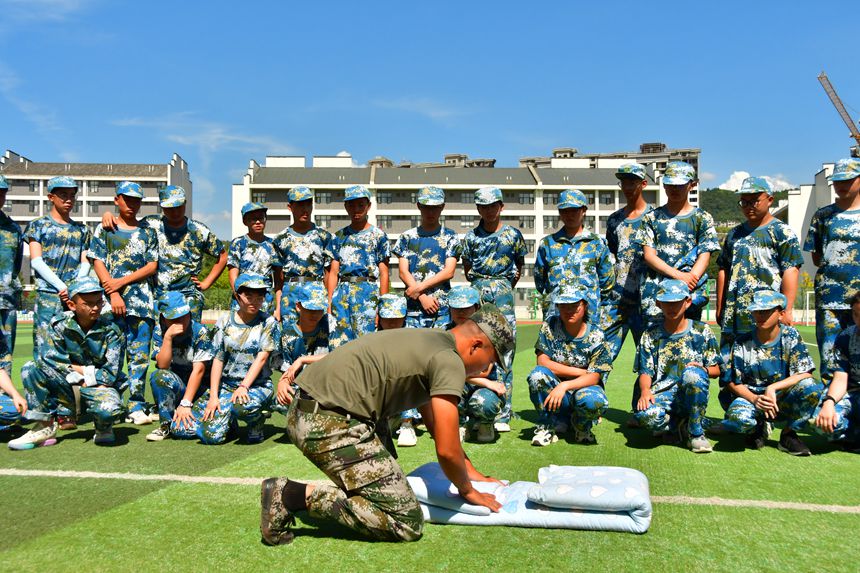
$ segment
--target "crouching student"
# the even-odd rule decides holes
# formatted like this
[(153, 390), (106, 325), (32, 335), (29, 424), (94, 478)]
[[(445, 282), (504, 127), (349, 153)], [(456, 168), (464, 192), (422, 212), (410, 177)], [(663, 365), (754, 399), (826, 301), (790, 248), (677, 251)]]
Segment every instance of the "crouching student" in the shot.
[(217, 322), (213, 336), (214, 358), (212, 363), (210, 388), (201, 423), (196, 432), (202, 442), (208, 444), (219, 444), (225, 441), (231, 428), (235, 428), (239, 419), (248, 425), (247, 444), (261, 443), (264, 439), (263, 427), (265, 419), (263, 411), (270, 408), (273, 394), (269, 356), (275, 350), (278, 337), (278, 325), (273, 317), (261, 311), (269, 287), (262, 276), (242, 273), (236, 278), (235, 286), (239, 308)]
[(860, 290), (849, 299), (853, 324), (837, 335), (830, 354), (826, 358), (829, 362), (832, 379), (813, 417), (813, 424), (819, 432), (828, 436), (830, 440), (839, 444), (849, 451), (860, 451)]
[[(27, 403), (14, 386), (8, 373), (6, 368), (0, 368), (0, 431), (5, 430), (18, 423), (27, 409)], [(0, 336), (0, 363), (9, 364), (9, 370), (11, 370), (11, 353), (6, 345), (6, 339)]]
[(782, 294), (768, 289), (754, 292), (752, 301), (746, 309), (752, 314), (756, 327), (755, 334), (739, 337), (733, 344), (729, 356), (731, 362), (726, 364), (728, 384), (719, 393), (720, 402), (726, 410), (725, 419), (709, 431), (717, 435), (723, 430), (747, 435), (747, 446), (760, 450), (765, 444), (768, 422), (783, 420), (789, 425), (782, 432), (778, 446), (780, 450), (795, 456), (809, 456), (811, 450), (798, 438), (797, 431), (805, 427), (815, 411), (824, 388), (812, 376), (815, 366), (797, 330), (791, 326), (780, 325), (781, 314), (787, 307), (787, 298)]
[(582, 444), (596, 444), (596, 439), (591, 428), (608, 407), (608, 400), (603, 388), (603, 380), (612, 369), (612, 357), (601, 330), (588, 321), (588, 291), (582, 283), (560, 285), (552, 299), (559, 314), (549, 316), (542, 326), (535, 346), (537, 365), (527, 378), (532, 402), (539, 413), (538, 424), (534, 430), (532, 445), (546, 446), (558, 441), (557, 432), (565, 433), (572, 424), (575, 442)]
[(120, 396), (128, 384), (122, 369), (125, 351), (125, 335), (109, 315), (102, 315), (103, 291), (97, 280), (90, 277), (74, 279), (68, 286), (71, 310), (54, 317), (48, 326), (47, 349), (33, 361), (23, 364), (22, 378), (28, 401), (28, 408), (23, 418), (37, 422), (36, 426), (22, 436), (8, 443), (10, 449), (23, 450), (49, 444), (56, 436), (58, 425), (56, 418), (58, 410), (62, 407), (72, 411), (75, 406), (74, 386), (79, 384), (82, 408), (92, 416), (95, 427), (94, 444), (99, 445), (111, 445), (115, 444), (114, 423), (126, 414)]
[(293, 322), (284, 321), (279, 330), (279, 340), (277, 356), (274, 362), (274, 368), (283, 372), (278, 382), (276, 400), (272, 406), (273, 410), (286, 414), (297, 388), (296, 379), (306, 365), (322, 359), (329, 351), (329, 322), (326, 317), (328, 302), (327, 291), (321, 283), (307, 283), (292, 292), (297, 320)]
[(634, 415), (640, 426), (671, 440), (675, 431), (687, 436), (687, 446), (695, 453), (707, 453), (713, 450), (704, 433), (703, 424), (709, 396), (709, 377), (719, 377), (721, 360), (718, 344), (708, 325), (684, 316), (691, 304), (691, 296), (687, 283), (676, 279), (665, 279), (656, 295), (657, 304), (663, 315), (663, 322), (650, 326), (643, 334), (634, 371), (639, 375), (638, 392)]
[(161, 441), (172, 436), (178, 438), (196, 438), (199, 419), (202, 419), (207, 400), (201, 398), (207, 388), (200, 382), (207, 380), (214, 354), (210, 332), (206, 327), (192, 318), (190, 305), (179, 291), (168, 291), (159, 298), (160, 328), (155, 337), (154, 359), (156, 363), (156, 370), (150, 375), (150, 383), (159, 416), (160, 426), (145, 437), (149, 441)]

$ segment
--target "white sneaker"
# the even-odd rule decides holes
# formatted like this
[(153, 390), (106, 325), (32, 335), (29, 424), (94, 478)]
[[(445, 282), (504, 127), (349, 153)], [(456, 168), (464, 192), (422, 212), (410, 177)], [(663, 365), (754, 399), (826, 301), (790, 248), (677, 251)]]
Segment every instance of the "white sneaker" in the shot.
[(139, 426), (148, 425), (152, 423), (151, 417), (142, 410), (138, 410), (130, 413), (126, 418), (126, 423), (132, 423)]
[(112, 429), (109, 429), (104, 431), (96, 430), (93, 441), (97, 445), (113, 445), (116, 440), (115, 435)]
[(146, 440), (155, 442), (157, 441), (161, 441), (170, 437), (170, 428), (169, 424), (163, 424), (151, 432), (146, 436)]
[(465, 440), (467, 431), (465, 427), (460, 425), (459, 430), (459, 435), (460, 441), (462, 444)]
[(41, 427), (29, 431), (20, 437), (8, 442), (8, 447), (13, 450), (28, 450), (36, 447), (53, 445), (57, 443), (55, 438), (59, 424), (54, 420), (41, 423)]
[(701, 436), (691, 436), (688, 442), (689, 447), (693, 453), (709, 453), (713, 451), (713, 449), (708, 439), (703, 435)]
[(505, 432), (510, 432), (511, 430), (510, 424), (506, 422), (496, 422), (494, 425), (494, 429), (498, 432), (502, 433)]
[(155, 423), (160, 421), (160, 416), (158, 411), (155, 407), (149, 412), (148, 416), (150, 420), (150, 421)]
[(575, 433), (574, 441), (579, 444), (583, 444), (587, 445), (596, 444), (597, 442), (596, 438), (591, 430), (587, 430), (583, 431), (576, 430)]
[(489, 423), (481, 423), (477, 424), (475, 441), (479, 443), (490, 443), (494, 441), (496, 437), (494, 425)]
[(534, 434), (531, 442), (533, 446), (538, 446), (540, 447), (547, 446), (558, 441), (558, 438), (556, 434), (544, 426), (537, 426), (534, 430)]
[(417, 436), (414, 428), (410, 425), (402, 425), (398, 431), (397, 447), (411, 447), (417, 445)]

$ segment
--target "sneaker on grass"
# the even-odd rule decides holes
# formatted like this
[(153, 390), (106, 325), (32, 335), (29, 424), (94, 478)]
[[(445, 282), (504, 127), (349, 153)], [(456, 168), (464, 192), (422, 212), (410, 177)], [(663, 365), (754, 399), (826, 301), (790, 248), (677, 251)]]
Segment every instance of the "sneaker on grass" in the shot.
[(496, 437), (495, 429), (493, 423), (478, 423), (476, 429), (475, 441), (479, 443), (490, 443), (494, 441)]
[(576, 430), (575, 433), (574, 441), (579, 444), (590, 445), (597, 444), (596, 438), (590, 429), (582, 431)]
[(786, 428), (782, 433), (778, 445), (778, 449), (793, 456), (810, 456), (811, 452), (804, 442), (800, 439), (795, 431)]
[(125, 419), (126, 423), (131, 423), (138, 426), (147, 425), (151, 424), (152, 422), (149, 415), (142, 410), (137, 410), (130, 413)]
[(249, 428), (246, 440), (247, 444), (255, 444), (262, 443), (265, 438), (263, 425), (257, 427), (253, 427)]
[(96, 430), (93, 440), (95, 445), (106, 446), (114, 445), (116, 440), (114, 432), (112, 428), (105, 430)]
[(64, 431), (73, 430), (77, 428), (76, 419), (72, 416), (58, 416), (57, 419), (59, 429)]
[(170, 437), (170, 427), (169, 423), (161, 424), (157, 429), (155, 429), (146, 436), (146, 440), (152, 442), (165, 440)]
[(410, 424), (403, 424), (397, 432), (398, 436), (397, 443), (397, 447), (412, 447), (417, 445), (417, 436), (414, 427)]
[(495, 431), (502, 433), (511, 431), (511, 427), (509, 423), (507, 422), (500, 422), (502, 421), (494, 423), (494, 427)]
[(708, 439), (703, 435), (699, 436), (690, 436), (688, 442), (688, 446), (693, 453), (709, 453), (713, 451), (713, 449)]
[(59, 424), (54, 420), (47, 422), (37, 422), (36, 426), (21, 436), (8, 442), (8, 447), (13, 450), (28, 450), (33, 448), (53, 445), (58, 442), (55, 438)]
[(534, 430), (534, 434), (531, 443), (534, 446), (538, 446), (540, 447), (547, 446), (558, 441), (557, 435), (549, 429), (543, 426), (537, 426)]

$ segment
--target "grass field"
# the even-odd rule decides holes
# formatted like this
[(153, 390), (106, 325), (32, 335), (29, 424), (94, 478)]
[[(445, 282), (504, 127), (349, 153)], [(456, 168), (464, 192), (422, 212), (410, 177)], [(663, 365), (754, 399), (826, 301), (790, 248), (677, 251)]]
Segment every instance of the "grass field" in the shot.
[[(360, 541), (334, 526), (302, 518), (294, 544), (273, 549), (259, 543), (259, 486), (251, 485), (80, 478), (0, 476), (0, 505), (3, 509), (0, 571), (191, 571), (212, 570), (367, 571), (371, 570), (538, 571), (846, 571), (857, 571), (859, 514), (801, 510), (656, 503), (651, 530), (645, 535), (580, 531), (426, 525), (424, 539), (411, 545)], [(545, 449), (530, 446), (533, 414), (524, 378), (534, 364), (533, 346), (538, 326), (519, 326), (514, 405), (521, 418), (512, 423), (513, 431), (492, 444), (465, 446), (479, 470), (510, 480), (535, 480), (537, 469), (548, 464), (629, 466), (647, 474), (654, 496), (683, 496), (860, 506), (860, 457), (831, 449), (822, 438), (807, 439), (816, 456), (797, 459), (777, 451), (774, 439), (762, 451), (744, 451), (741, 439), (723, 438), (711, 455), (696, 455), (679, 447), (657, 445), (644, 430), (626, 429), (632, 383), (633, 342), (629, 340), (606, 385), (611, 408), (595, 430), (599, 445), (583, 446), (562, 441)], [(277, 414), (269, 421), (267, 441), (251, 447), (236, 441), (212, 447), (186, 441), (146, 442), (143, 437), (153, 427), (117, 426), (118, 446), (103, 449), (92, 445), (92, 424), (61, 434), (58, 446), (18, 453), (0, 447), (0, 468), (251, 478), (285, 475), (298, 479), (324, 478), (282, 435), (283, 417)], [(426, 433), (415, 448), (400, 450), (400, 462), (407, 472), (435, 457)], [(13, 376), (32, 352), (30, 328), (19, 329)], [(714, 417), (723, 415), (713, 390), (709, 414)], [(801, 327), (805, 340), (814, 341), (812, 328)], [(817, 362), (818, 348), (809, 347)]]

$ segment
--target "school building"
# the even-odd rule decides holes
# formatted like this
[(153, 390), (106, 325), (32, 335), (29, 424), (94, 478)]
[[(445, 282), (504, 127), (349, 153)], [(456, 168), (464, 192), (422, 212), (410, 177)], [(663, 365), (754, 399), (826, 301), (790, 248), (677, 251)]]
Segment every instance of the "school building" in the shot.
[[(590, 203), (585, 226), (603, 235), (609, 215), (624, 205), (625, 200), (614, 174), (620, 164), (635, 161), (646, 165), (649, 182), (644, 194), (646, 201), (655, 206), (666, 201), (659, 182), (668, 161), (686, 161), (698, 168), (700, 149), (671, 149), (661, 143), (649, 143), (632, 152), (581, 154), (574, 148), (556, 148), (550, 157), (522, 157), (517, 167), (495, 167), (495, 159), (474, 159), (462, 154), (447, 154), (441, 163), (395, 163), (383, 157), (377, 157), (358, 167), (349, 154), (312, 157), (308, 166), (305, 156), (268, 156), (262, 165), (252, 159), (241, 183), (232, 185), (232, 236), (239, 236), (247, 232), (240, 215), (241, 206), (250, 201), (265, 203), (268, 208), (267, 234), (276, 235), (291, 223), (286, 193), (294, 186), (306, 185), (315, 191), (314, 222), (331, 233), (349, 224), (343, 205), (344, 190), (353, 184), (367, 185), (373, 198), (369, 220), (387, 233), (392, 245), (402, 232), (419, 224), (415, 193), (423, 186), (437, 186), (446, 191), (446, 204), (441, 223), (463, 236), (480, 221), (474, 203), (474, 191), (481, 187), (494, 186), (503, 190), (505, 207), (502, 216), (503, 222), (515, 227), (523, 233), (528, 249), (522, 276), (516, 288), (516, 303), (520, 317), (529, 318), (528, 306), (534, 291), (533, 272), (536, 247), (542, 237), (558, 230), (560, 223), (556, 206), (561, 190), (576, 188), (584, 192)], [(392, 286), (402, 288), (395, 259), (392, 259)], [(453, 283), (465, 283), (465, 278), (459, 265)], [(698, 189), (690, 197), (691, 203), (698, 204)]]

